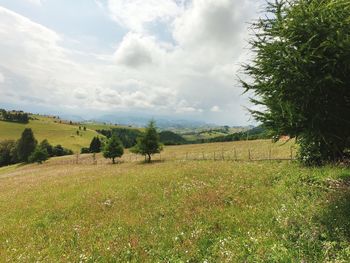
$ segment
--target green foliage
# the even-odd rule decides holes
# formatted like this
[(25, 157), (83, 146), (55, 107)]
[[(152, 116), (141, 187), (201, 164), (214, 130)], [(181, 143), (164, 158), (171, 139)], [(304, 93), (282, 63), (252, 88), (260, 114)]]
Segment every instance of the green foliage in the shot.
[(112, 159), (113, 165), (115, 162), (115, 158), (122, 157), (122, 156), (124, 153), (123, 145), (122, 144), (120, 140), (117, 136), (113, 135), (107, 142), (103, 150), (103, 156), (106, 158)]
[(53, 154), (53, 156), (59, 156), (72, 155), (73, 153), (73, 151), (69, 149), (65, 148), (60, 145), (55, 145), (57, 146), (54, 146), (52, 150)]
[(36, 147), (33, 153), (29, 156), (28, 161), (31, 163), (37, 162), (39, 164), (43, 163), (45, 161), (49, 158), (49, 155), (46, 149), (41, 147), (40, 146), (40, 145)]
[(9, 165), (13, 163), (14, 163), (13, 153), (14, 153), (16, 149), (16, 142), (13, 140), (7, 140), (0, 142), (0, 167), (2, 166)]
[[(248, 82), (242, 81), (244, 88), (255, 93), (256, 98), (251, 101), (265, 110), (252, 112), (255, 118), (263, 123), (267, 128), (272, 130), (277, 138), (282, 135), (289, 135), (298, 139), (301, 145), (300, 160), (307, 164), (323, 163), (327, 161), (336, 161), (343, 158), (346, 150), (350, 145), (350, 51), (350, 2), (346, 0), (303, 0), (291, 1), (281, 0), (268, 4), (266, 17), (253, 24), (255, 37), (251, 42), (252, 50), (255, 54), (253, 61), (248, 65), (244, 66), (245, 71), (252, 81)], [(310, 162), (310, 158), (317, 160)]]
[(29, 157), (31, 154), (35, 149), (37, 144), (37, 140), (35, 138), (31, 128), (27, 128), (23, 131), (22, 135), (17, 144), (17, 152), (19, 160), (23, 162), (27, 162)]
[(113, 128), (108, 130), (104, 129), (100, 130), (95, 130), (108, 138), (111, 138), (113, 134), (114, 135), (117, 136), (121, 141), (124, 147), (126, 148), (130, 148), (137, 144), (137, 138), (141, 135), (141, 131), (137, 129), (121, 128)]
[(188, 143), (182, 136), (171, 131), (163, 131), (159, 133), (159, 136), (160, 142), (164, 144), (165, 145), (179, 145)]
[(159, 135), (156, 128), (155, 124), (154, 120), (150, 121), (144, 133), (138, 138), (137, 143), (131, 150), (131, 152), (143, 155), (147, 157), (147, 161), (151, 163), (151, 155), (158, 153), (163, 149), (162, 145), (160, 144)]
[(47, 139), (44, 139), (39, 145), (40, 148), (46, 150), (46, 153), (47, 151), (49, 157), (53, 157), (54, 156), (53, 153), (53, 146), (49, 143)]
[(101, 149), (102, 145), (101, 141), (98, 136), (96, 137), (94, 137), (91, 142), (90, 145), (89, 149), (91, 153), (97, 153), (101, 152)]
[(90, 152), (90, 148), (86, 147), (85, 147), (81, 148), (81, 149), (80, 153), (83, 154), (91, 153)]

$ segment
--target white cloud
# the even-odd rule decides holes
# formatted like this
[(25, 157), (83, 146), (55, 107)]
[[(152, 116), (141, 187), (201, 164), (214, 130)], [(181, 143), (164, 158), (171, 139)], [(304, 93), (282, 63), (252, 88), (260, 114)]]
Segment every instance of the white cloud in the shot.
[(152, 63), (153, 60), (152, 55), (152, 49), (153, 43), (151, 40), (136, 34), (130, 33), (126, 35), (115, 53), (116, 62), (131, 67), (138, 67), (143, 65)]
[(44, 0), (24, 0), (32, 4), (34, 4), (40, 6), (43, 4)]
[(5, 78), (3, 74), (0, 72), (0, 83), (4, 83), (5, 82)]
[[(115, 21), (129, 30), (117, 45), (114, 54), (95, 55), (65, 48), (65, 37), (16, 13), (0, 7), (0, 67), (14, 74), (16, 79), (21, 79), (21, 85), (9, 86), (13, 92), (11, 96), (0, 89), (0, 101), (24, 101), (23, 97), (37, 99), (36, 104), (69, 108), (78, 105), (75, 109), (93, 109), (109, 111), (123, 109), (141, 109), (157, 112), (183, 114), (201, 114), (212, 113), (226, 122), (230, 121), (232, 114), (223, 115), (228, 111), (240, 112), (232, 122), (245, 122), (247, 118), (243, 113), (241, 104), (246, 104), (246, 99), (241, 97), (242, 90), (234, 86), (234, 71), (239, 68), (238, 64), (246, 58), (243, 48), (248, 37), (247, 23), (256, 13), (256, 1), (206, 0), (181, 1), (177, 0), (109, 0), (107, 5), (102, 5), (103, 1), (95, 0), (102, 9), (108, 9), (110, 14)], [(147, 24), (158, 21), (165, 23), (174, 41), (160, 39), (147, 29)], [(16, 95), (15, 89), (21, 89), (22, 98)]]
[(110, 11), (112, 18), (121, 25), (133, 31), (140, 32), (144, 31), (145, 24), (151, 22), (155, 20), (159, 20), (168, 21), (178, 15), (180, 11), (180, 7), (176, 3), (176, 1), (170, 0), (108, 0), (108, 7)]
[(213, 106), (211, 109), (212, 112), (221, 112), (220, 107), (218, 106)]

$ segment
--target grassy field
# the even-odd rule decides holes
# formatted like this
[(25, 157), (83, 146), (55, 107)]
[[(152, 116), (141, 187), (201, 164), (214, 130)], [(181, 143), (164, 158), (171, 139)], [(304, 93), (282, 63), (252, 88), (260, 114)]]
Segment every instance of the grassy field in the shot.
[[(22, 165), (0, 168), (0, 261), (7, 262), (213, 262), (350, 262), (350, 195), (349, 190), (350, 168), (332, 167), (308, 169), (289, 161), (269, 161), (255, 162), (223, 160), (174, 160), (158, 161), (149, 165), (124, 158), (123, 163), (112, 165), (108, 162), (100, 162), (96, 165), (74, 162), (75, 156), (52, 159), (42, 165)], [(266, 141), (252, 142), (224, 144), (228, 149), (278, 147)], [(164, 155), (169, 154), (202, 151), (199, 145), (170, 147), (165, 149)], [(206, 145), (208, 152), (223, 148), (222, 144)], [(279, 147), (280, 154), (287, 154), (291, 146), (286, 144)], [(62, 165), (61, 161), (72, 160), (71, 164)], [(78, 158), (92, 158), (89, 154)]]
[(80, 130), (78, 136), (76, 133), (79, 129), (79, 125), (71, 125), (63, 123), (55, 123), (53, 118), (38, 116), (34, 116), (38, 119), (32, 120), (27, 124), (23, 124), (10, 122), (0, 121), (0, 140), (11, 139), (15, 140), (20, 138), (21, 134), (25, 128), (32, 128), (35, 136), (38, 141), (40, 141), (44, 139), (48, 139), (50, 143), (54, 145), (59, 144), (74, 151), (79, 152), (81, 148), (89, 145), (93, 137), (98, 135), (96, 131), (88, 128), (86, 131)]

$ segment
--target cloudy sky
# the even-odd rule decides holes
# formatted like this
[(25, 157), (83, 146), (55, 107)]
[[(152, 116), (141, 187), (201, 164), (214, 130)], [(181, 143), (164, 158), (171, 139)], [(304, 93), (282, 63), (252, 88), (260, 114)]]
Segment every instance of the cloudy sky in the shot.
[(178, 119), (187, 118), (202, 120), (213, 123), (235, 125), (251, 123), (250, 117), (245, 108), (248, 104), (246, 96), (241, 96), (242, 90), (236, 80), (241, 63), (248, 59), (247, 40), (249, 38), (248, 23), (260, 15), (263, 1), (251, 0), (43, 0), (0, 0), (0, 107), (22, 109), (34, 112), (44, 112), (58, 114), (73, 114), (89, 118), (109, 113), (120, 112), (135, 114), (163, 115)]

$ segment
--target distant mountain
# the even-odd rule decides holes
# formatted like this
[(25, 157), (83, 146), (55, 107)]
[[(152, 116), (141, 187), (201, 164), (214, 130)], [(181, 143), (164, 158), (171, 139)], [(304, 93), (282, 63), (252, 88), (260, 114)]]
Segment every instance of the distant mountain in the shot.
[(167, 117), (139, 116), (130, 116), (119, 114), (107, 114), (109, 115), (104, 115), (93, 119), (94, 121), (101, 122), (111, 123), (121, 125), (125, 125), (129, 126), (142, 127), (146, 126), (148, 122), (152, 119), (156, 120), (157, 127), (161, 129), (161, 130), (173, 128), (195, 128), (205, 126), (209, 126), (211, 125), (201, 121), (187, 120), (182, 120), (172, 119)]
[(78, 122), (82, 122), (86, 121), (85, 119), (80, 116), (76, 115), (59, 115), (60, 119), (68, 121)]

